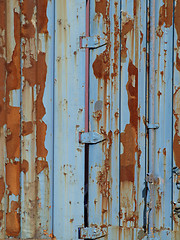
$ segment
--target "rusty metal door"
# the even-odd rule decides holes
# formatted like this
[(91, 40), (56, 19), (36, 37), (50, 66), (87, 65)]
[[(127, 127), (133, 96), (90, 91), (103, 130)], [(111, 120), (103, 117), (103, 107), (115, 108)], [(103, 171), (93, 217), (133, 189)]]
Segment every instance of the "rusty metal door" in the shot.
[(0, 0), (0, 239), (52, 239), (63, 240), (94, 239), (98, 238), (106, 240), (151, 239), (180, 239), (180, 125), (180, 49), (180, 0), (30, 0)]
[(90, 48), (89, 53), (89, 122), (88, 131), (101, 134), (102, 138), (95, 145), (93, 141), (86, 150), (86, 159), (88, 195), (86, 230), (83, 235), (93, 239), (98, 235), (102, 239), (180, 239), (179, 219), (180, 215), (179, 178), (179, 119), (178, 95), (179, 89), (179, 54), (178, 50), (179, 42), (178, 36), (179, 32), (179, 1), (167, 0), (151, 1), (131, 0), (111, 1), (96, 0), (90, 1), (89, 32), (90, 36), (99, 39), (99, 43), (93, 45), (88, 42), (86, 48)]

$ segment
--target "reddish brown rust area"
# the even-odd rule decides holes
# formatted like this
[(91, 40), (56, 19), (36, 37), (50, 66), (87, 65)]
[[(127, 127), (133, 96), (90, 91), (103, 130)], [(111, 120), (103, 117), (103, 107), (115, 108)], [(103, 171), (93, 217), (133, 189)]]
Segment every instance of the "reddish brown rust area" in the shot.
[(5, 77), (6, 75), (5, 62), (4, 58), (0, 58), (0, 127), (1, 127), (5, 124), (6, 120), (5, 104), (4, 100), (5, 94)]
[(126, 181), (134, 182), (135, 163), (136, 163), (135, 159), (136, 141), (136, 133), (135, 129), (131, 124), (127, 124), (123, 133), (121, 133), (121, 141), (123, 145), (124, 149), (124, 151), (121, 155), (121, 161), (120, 172), (120, 176), (121, 182)]
[[(0, 222), (3, 218), (3, 212), (4, 211), (0, 210)], [(1, 228), (1, 224), (0, 226)]]
[(0, 27), (1, 29), (5, 29), (5, 14), (6, 0), (0, 0)]
[(23, 121), (22, 124), (22, 136), (25, 136), (31, 134), (33, 131), (33, 125), (32, 121), (28, 121), (28, 122)]
[(29, 168), (29, 164), (27, 160), (23, 160), (23, 162), (21, 164), (21, 171), (25, 174), (28, 172)]
[(37, 82), (38, 88), (36, 104), (36, 115), (37, 133), (37, 137), (36, 141), (37, 147), (37, 157), (41, 157), (46, 158), (48, 152), (44, 145), (47, 127), (47, 126), (42, 120), (42, 119), (46, 112), (45, 109), (43, 102), (44, 91), (45, 87), (46, 77), (47, 71), (47, 67), (45, 59), (45, 53), (40, 52), (38, 56), (38, 63), (37, 67), (38, 71)]
[(121, 181), (127, 181), (134, 182), (135, 166), (136, 163), (135, 156), (136, 151), (138, 154), (138, 165), (140, 168), (140, 162), (141, 150), (138, 148), (137, 143), (138, 120), (139, 119), (138, 114), (138, 70), (132, 62), (130, 59), (129, 63), (128, 68), (128, 81), (126, 87), (128, 95), (128, 105), (130, 113), (130, 124), (127, 124), (123, 133), (121, 133), (121, 141), (123, 145), (124, 149), (124, 151), (121, 155), (121, 176), (120, 174)]
[(108, 4), (106, 3), (109, 1), (105, 0), (95, 0), (95, 11), (98, 15), (102, 14), (105, 19), (107, 15), (107, 8)]
[(128, 77), (128, 81), (126, 87), (128, 95), (128, 105), (130, 113), (130, 123), (135, 129), (137, 134), (138, 120), (138, 70), (132, 62), (130, 59), (128, 67), (128, 73), (129, 73)]
[(18, 196), (20, 191), (20, 162), (16, 162), (12, 163), (7, 163), (6, 166), (6, 183), (8, 187), (8, 189), (10, 192), (10, 193), (15, 195)]
[(96, 56), (96, 58), (93, 64), (93, 70), (94, 74), (97, 79), (102, 79), (106, 81), (109, 79), (109, 72), (110, 70), (109, 59), (110, 61), (109, 56), (109, 51), (108, 49), (101, 54)]
[(46, 161), (41, 160), (37, 160), (36, 162), (37, 166), (37, 174), (41, 173), (44, 169), (48, 168), (48, 162)]
[(38, 33), (48, 33), (47, 28), (47, 26), (48, 20), (46, 11), (47, 9), (48, 0), (37, 0), (37, 27)]
[(178, 48), (180, 45), (180, 20), (179, 22), (180, 16), (180, 0), (177, 0), (176, 2), (175, 13), (174, 24), (175, 22), (175, 27), (177, 34), (177, 39), (178, 37), (177, 44)]
[(6, 213), (6, 232), (7, 236), (11, 236), (15, 237), (19, 235), (20, 231), (20, 215), (17, 211), (17, 210), (19, 207), (19, 203), (15, 201), (12, 201), (11, 204), (11, 211)]
[(127, 55), (127, 50), (128, 50), (126, 46), (127, 36), (127, 34), (133, 30), (134, 26), (134, 20), (126, 16), (128, 15), (125, 13), (123, 13), (123, 18), (126, 19), (122, 22), (121, 37), (121, 56), (122, 60), (125, 59), (126, 59)]
[(163, 155), (166, 156), (166, 148), (164, 148), (163, 151)]
[(159, 13), (159, 27), (163, 26), (164, 23), (165, 25), (165, 27), (168, 28), (172, 26), (173, 9), (173, 1), (169, 0), (171, 1), (167, 0), (163, 0), (163, 4), (164, 3), (160, 8)]
[(2, 199), (4, 196), (5, 191), (5, 187), (4, 178), (2, 177), (0, 177), (0, 205), (2, 200)]

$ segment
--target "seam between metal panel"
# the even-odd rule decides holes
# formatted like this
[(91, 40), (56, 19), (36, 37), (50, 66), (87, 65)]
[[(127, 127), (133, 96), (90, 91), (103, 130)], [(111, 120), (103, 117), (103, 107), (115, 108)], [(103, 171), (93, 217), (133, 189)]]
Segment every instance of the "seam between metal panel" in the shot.
[(173, 34), (172, 39), (173, 37), (172, 46), (172, 114), (171, 112), (172, 116), (172, 120), (171, 124), (172, 126), (172, 130), (171, 139), (172, 137), (171, 147), (172, 151), (171, 152), (171, 189), (172, 187), (171, 196), (171, 203), (172, 201), (171, 208), (171, 230), (173, 231), (173, 201), (174, 200), (173, 197), (173, 171), (172, 173), (173, 165), (173, 135), (174, 131), (173, 122), (174, 117), (173, 116), (173, 112), (174, 104), (173, 100), (174, 86), (174, 35), (175, 29), (174, 31), (175, 26), (174, 22), (175, 14), (175, 0), (173, 0), (173, 21), (172, 19)]
[(121, 207), (120, 199), (121, 201), (120, 194), (121, 189), (120, 186), (121, 182), (120, 180), (120, 176), (121, 160), (121, 156), (120, 158), (121, 150), (121, 141), (120, 143), (121, 139), (121, 35), (122, 25), (121, 27), (122, 19), (122, 0), (120, 0), (120, 17), (119, 21), (120, 31), (120, 46), (119, 50), (120, 54), (120, 66), (119, 83), (119, 114), (120, 112), (119, 117), (119, 128), (120, 132), (119, 137), (119, 226), (121, 226), (120, 213), (120, 205)]
[(54, 14), (53, 21), (53, 41), (52, 39), (53, 45), (53, 80), (52, 78), (53, 84), (53, 111), (53, 127), (52, 125), (53, 131), (53, 135), (52, 140), (53, 138), (53, 144), (52, 142), (53, 147), (52, 168), (52, 232), (54, 235), (54, 199), (55, 199), (54, 195), (55, 189), (54, 191), (55, 179), (54, 171), (55, 161), (55, 155), (54, 151), (55, 147), (55, 114), (55, 81), (55, 32), (56, 28), (55, 24), (56, 14), (56, 0), (53, 0), (53, 16)]

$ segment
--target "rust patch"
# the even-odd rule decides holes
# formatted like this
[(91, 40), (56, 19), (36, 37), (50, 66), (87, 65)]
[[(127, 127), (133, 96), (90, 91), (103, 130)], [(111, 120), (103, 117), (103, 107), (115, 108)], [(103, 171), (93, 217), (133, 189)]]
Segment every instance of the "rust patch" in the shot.
[(36, 77), (37, 71), (36, 73), (37, 65), (37, 64), (35, 60), (31, 57), (30, 58), (31, 67), (25, 68), (24, 66), (23, 70), (23, 74), (25, 78), (26, 82), (27, 80), (29, 84), (32, 88), (36, 83)]
[(107, 13), (107, 9), (108, 3), (107, 5), (107, 0), (95, 0), (95, 11), (98, 15), (102, 14), (104, 19), (105, 17), (106, 19)]
[(173, 9), (173, 1), (169, 0), (171, 1), (167, 0), (163, 0), (163, 4), (164, 3), (160, 8), (159, 13), (159, 25), (160, 29), (163, 25), (164, 23), (165, 25), (165, 27), (168, 28), (172, 26)]
[(28, 172), (29, 168), (29, 164), (27, 160), (23, 160), (23, 162), (21, 164), (21, 171), (25, 174)]
[(18, 196), (20, 192), (20, 162), (16, 162), (12, 163), (7, 163), (6, 166), (6, 183), (8, 187), (8, 189), (10, 192), (10, 193), (15, 195)]
[(174, 127), (175, 131), (174, 139), (173, 141), (173, 145), (174, 159), (177, 167), (180, 168), (180, 157), (179, 159), (180, 153), (180, 135), (179, 131), (180, 127), (180, 118), (179, 120), (180, 112), (180, 103), (179, 99), (180, 95), (180, 89), (178, 88), (174, 94), (174, 108), (173, 113), (176, 120), (175, 123)]
[(180, 16), (180, 0), (177, 0), (176, 2), (175, 11), (175, 15), (174, 19), (175, 27), (177, 34), (177, 39), (178, 37), (177, 44), (178, 48), (180, 45), (180, 20), (179, 22)]
[(6, 140), (7, 156), (10, 159), (19, 158), (20, 156), (20, 111), (19, 113), (20, 109), (19, 107), (14, 107), (8, 106), (7, 109), (7, 131), (8, 131)]
[(32, 121), (28, 121), (28, 122), (23, 121), (22, 124), (22, 136), (26, 136), (32, 133), (33, 131), (33, 125)]
[(136, 142), (136, 133), (135, 129), (131, 124), (127, 124), (123, 133), (121, 133), (121, 143), (123, 144), (124, 150), (122, 154), (121, 155), (120, 174), (120, 178), (121, 182), (126, 181), (134, 182), (135, 166), (136, 161), (135, 160)]
[(43, 102), (43, 100), (45, 85), (46, 79), (47, 67), (45, 59), (45, 53), (40, 52), (38, 56), (38, 71), (37, 84), (38, 86), (37, 91), (38, 89), (36, 104), (36, 108), (37, 134), (36, 142), (37, 146), (37, 157), (41, 157), (46, 158), (48, 152), (44, 145), (47, 127), (47, 126), (42, 120), (42, 119), (46, 112), (45, 109)]
[(101, 54), (96, 56), (96, 58), (93, 64), (93, 70), (94, 74), (97, 79), (102, 79), (106, 81), (109, 79), (110, 66), (109, 61), (110, 60), (109, 57), (109, 51), (105, 50), (107, 51), (105, 51)]
[(141, 30), (140, 33), (141, 36), (140, 39), (140, 44), (142, 44), (143, 40), (143, 34)]
[(3, 212), (4, 211), (0, 210), (0, 220), (4, 219), (3, 218)]
[(37, 27), (38, 33), (48, 33), (47, 28), (48, 19), (47, 16), (46, 12), (47, 8), (48, 0), (37, 0)]
[(176, 68), (179, 72), (180, 70), (180, 62), (179, 53), (177, 53), (176, 56)]
[(21, 7), (22, 13), (25, 17), (25, 21), (26, 20), (30, 22), (32, 18), (34, 12), (35, 2), (36, 1), (28, 0), (24, 0), (22, 3)]
[(157, 95), (160, 99), (160, 97), (162, 94), (159, 90), (158, 92)]
[(6, 4), (5, 6), (6, 2), (5, 0), (0, 0), (0, 27), (1, 29), (5, 29), (5, 10)]
[(2, 199), (4, 196), (5, 191), (5, 187), (4, 178), (2, 177), (0, 177), (0, 205), (2, 200)]
[(25, 23), (22, 27), (21, 32), (21, 36), (25, 38), (34, 38), (35, 36), (35, 29), (33, 24), (31, 23)]
[(20, 231), (20, 214), (15, 211), (10, 211), (12, 212), (7, 212), (6, 215), (6, 232), (7, 236), (17, 237), (19, 235)]
[(37, 160), (36, 162), (37, 166), (37, 174), (40, 174), (44, 169), (48, 168), (48, 162), (46, 161), (41, 160)]
[(5, 104), (4, 100), (5, 94), (5, 78), (6, 74), (5, 65), (5, 60), (4, 58), (0, 58), (0, 74), (1, 72), (0, 77), (0, 127), (1, 127), (5, 124), (6, 120)]
[(128, 95), (128, 105), (130, 113), (130, 123), (135, 129), (137, 134), (138, 120), (138, 69), (133, 64), (131, 60), (129, 62), (128, 69), (128, 73), (129, 73), (128, 77), (128, 81), (126, 87)]
[(166, 156), (166, 148), (164, 148), (163, 151), (163, 155)]
[(122, 21), (121, 38), (121, 56), (122, 60), (125, 60), (127, 56), (127, 50), (128, 50), (126, 46), (127, 36), (127, 34), (133, 30), (134, 26), (134, 20), (132, 19), (128, 16), (127, 17), (127, 13), (123, 12), (122, 15), (123, 16)]

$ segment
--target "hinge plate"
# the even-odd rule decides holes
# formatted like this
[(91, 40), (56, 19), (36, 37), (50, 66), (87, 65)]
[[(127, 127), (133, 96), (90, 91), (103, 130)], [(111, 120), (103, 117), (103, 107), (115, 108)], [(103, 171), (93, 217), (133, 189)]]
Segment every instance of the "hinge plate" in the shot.
[(159, 124), (157, 123), (158, 124), (154, 123), (156, 124), (148, 124), (147, 127), (149, 129), (158, 129), (159, 128)]
[(89, 37), (83, 36), (80, 37), (80, 48), (89, 48), (93, 49), (104, 46), (106, 43), (105, 39), (101, 37), (99, 35), (97, 36), (93, 36)]
[(90, 144), (94, 144), (104, 141), (106, 138), (102, 135), (96, 132), (83, 132), (79, 133), (79, 142), (82, 143)]
[(94, 239), (101, 238), (107, 235), (107, 227), (103, 228), (104, 227), (88, 227), (86, 228), (79, 228), (79, 239)]

